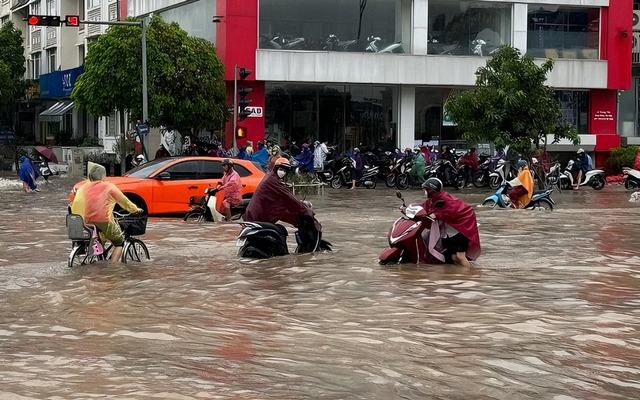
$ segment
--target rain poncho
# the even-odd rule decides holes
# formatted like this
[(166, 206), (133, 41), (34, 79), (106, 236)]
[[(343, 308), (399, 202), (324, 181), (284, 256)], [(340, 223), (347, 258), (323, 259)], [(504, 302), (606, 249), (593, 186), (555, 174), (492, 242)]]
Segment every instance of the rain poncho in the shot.
[(411, 174), (417, 181), (421, 182), (424, 178), (426, 163), (423, 154), (419, 152), (413, 157), (412, 161)]
[(133, 203), (112, 183), (105, 181), (106, 177), (106, 171), (104, 167), (98, 164), (88, 162), (87, 169), (87, 176), (89, 181), (79, 188), (75, 196), (71, 209), (72, 213), (81, 215), (87, 223), (103, 223), (107, 222), (111, 225), (117, 225), (113, 213), (116, 203), (129, 212), (133, 213), (137, 211), (138, 207)]
[(309, 149), (308, 147), (305, 147), (302, 153), (295, 157), (296, 161), (298, 161), (300, 164), (304, 165), (307, 171), (313, 173), (314, 169), (314, 163), (313, 154)]
[(255, 151), (251, 157), (251, 160), (260, 164), (263, 169), (265, 168), (269, 157), (266, 148), (262, 148), (256, 152)]
[(25, 156), (22, 156), (19, 161), (20, 161), (19, 174), (20, 179), (28, 185), (31, 190), (36, 190), (36, 185), (35, 180), (41, 175), (34, 166), (29, 158)]
[(320, 143), (315, 147), (314, 152), (314, 168), (317, 170), (323, 170), (324, 168), (324, 162), (329, 151), (325, 143)]
[(267, 167), (266, 166), (267, 171), (272, 171), (275, 165), (275, 162), (281, 157), (280, 152), (280, 147), (276, 145), (274, 145), (271, 150), (274, 154), (271, 155), (268, 160)]
[(508, 183), (513, 187), (521, 186), (527, 190), (527, 194), (523, 194), (519, 199), (520, 207), (526, 207), (529, 203), (533, 194), (533, 181), (531, 173), (529, 169), (525, 166), (519, 174), (518, 177)]
[(244, 147), (244, 146), (240, 148), (238, 153), (236, 157), (237, 159), (241, 159), (250, 160), (250, 156), (247, 152), (246, 147)]

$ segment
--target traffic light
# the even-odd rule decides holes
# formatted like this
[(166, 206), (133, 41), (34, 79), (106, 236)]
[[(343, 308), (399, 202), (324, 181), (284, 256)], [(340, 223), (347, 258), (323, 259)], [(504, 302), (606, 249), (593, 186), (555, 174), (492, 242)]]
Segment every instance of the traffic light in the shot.
[(240, 126), (239, 125), (236, 129), (236, 138), (238, 139), (242, 139), (246, 138), (247, 132), (246, 127)]
[[(246, 95), (253, 90), (250, 88), (239, 86), (238, 89), (239, 100), (237, 106), (239, 108), (238, 115), (240, 121), (242, 121), (248, 117), (252, 112), (245, 109), (251, 103), (251, 99), (246, 99)], [(241, 81), (247, 78), (253, 71), (242, 67), (239, 68), (239, 76)]]
[(26, 20), (30, 26), (61, 26), (61, 21), (60, 16), (38, 15), (28, 15)]
[(248, 117), (252, 112), (245, 108), (251, 103), (251, 99), (246, 99), (246, 95), (252, 91), (252, 88), (240, 87), (239, 90), (239, 108), (238, 115), (241, 122)]
[(78, 15), (67, 15), (65, 18), (65, 26), (70, 27), (79, 27), (80, 21), (80, 19)]

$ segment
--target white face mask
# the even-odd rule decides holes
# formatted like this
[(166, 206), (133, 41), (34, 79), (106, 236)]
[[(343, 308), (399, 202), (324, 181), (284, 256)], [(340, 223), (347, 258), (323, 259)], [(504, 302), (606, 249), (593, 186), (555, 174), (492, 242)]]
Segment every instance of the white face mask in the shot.
[(281, 169), (280, 168), (277, 172), (278, 177), (282, 179), (283, 178), (286, 176), (286, 171), (285, 171)]

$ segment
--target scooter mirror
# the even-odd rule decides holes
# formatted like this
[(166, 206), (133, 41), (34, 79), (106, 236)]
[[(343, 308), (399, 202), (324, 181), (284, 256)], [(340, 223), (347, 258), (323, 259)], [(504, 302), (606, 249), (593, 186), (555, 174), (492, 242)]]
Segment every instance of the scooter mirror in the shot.
[(398, 190), (397, 189), (396, 194), (397, 198), (402, 199), (402, 195), (400, 191)]

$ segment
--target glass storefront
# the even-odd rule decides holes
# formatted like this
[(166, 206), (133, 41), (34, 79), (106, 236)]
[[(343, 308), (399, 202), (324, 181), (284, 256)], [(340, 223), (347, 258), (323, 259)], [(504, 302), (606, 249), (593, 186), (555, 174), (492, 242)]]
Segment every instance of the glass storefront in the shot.
[(511, 5), (503, 3), (477, 2), (441, 0), (430, 0), (428, 9), (429, 21), (428, 27), (429, 33), (428, 54), (475, 55), (488, 56), (500, 46), (511, 44)]
[(528, 54), (534, 57), (547, 58), (592, 59), (599, 59), (599, 26), (600, 8), (578, 8), (547, 5), (529, 5), (528, 16)]
[(577, 130), (578, 134), (588, 134), (589, 91), (579, 91), (559, 90), (555, 92), (559, 103), (562, 114), (562, 121), (575, 126)]
[(360, 52), (395, 53), (410, 52), (410, 35), (412, 0), (325, 0), (261, 0), (259, 4), (259, 29), (260, 35), (259, 48), (277, 50), (314, 50)]
[(462, 137), (463, 132), (459, 131), (454, 123), (447, 118), (444, 114), (443, 105), (450, 96), (460, 94), (463, 89), (416, 87), (415, 108), (415, 129), (414, 140), (417, 145), (419, 143), (439, 146), (444, 145), (466, 148), (466, 142)]
[(637, 136), (638, 119), (637, 115), (638, 103), (638, 90), (640, 83), (640, 78), (632, 78), (631, 89), (618, 91), (618, 132), (621, 136), (632, 137)]
[(265, 139), (283, 143), (289, 140), (299, 143), (312, 143), (316, 140), (326, 140), (331, 144), (338, 145), (342, 151), (361, 144), (367, 146), (379, 146), (385, 149), (394, 149), (397, 141), (397, 88), (390, 86), (358, 85), (315, 85), (309, 84), (267, 83), (265, 89)]

